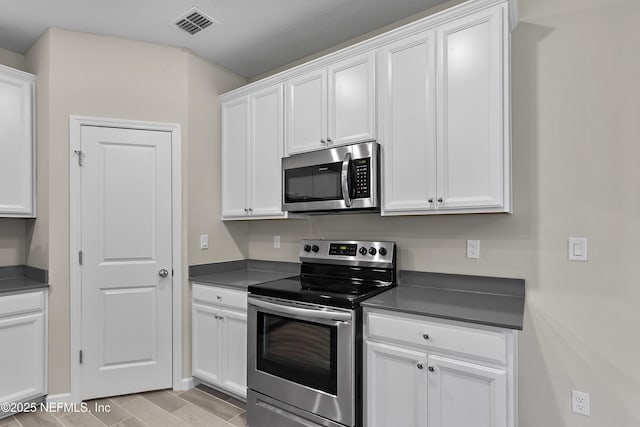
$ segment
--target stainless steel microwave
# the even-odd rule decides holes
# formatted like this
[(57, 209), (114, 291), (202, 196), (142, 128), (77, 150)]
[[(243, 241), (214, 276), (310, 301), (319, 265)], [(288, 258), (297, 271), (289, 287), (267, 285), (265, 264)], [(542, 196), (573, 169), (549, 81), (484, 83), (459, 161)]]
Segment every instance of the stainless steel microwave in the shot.
[(305, 153), (297, 154), (282, 159), (283, 179), (283, 211), (306, 212), (312, 213), (369, 210), (379, 210), (379, 144), (374, 141), (356, 144), (341, 146)]

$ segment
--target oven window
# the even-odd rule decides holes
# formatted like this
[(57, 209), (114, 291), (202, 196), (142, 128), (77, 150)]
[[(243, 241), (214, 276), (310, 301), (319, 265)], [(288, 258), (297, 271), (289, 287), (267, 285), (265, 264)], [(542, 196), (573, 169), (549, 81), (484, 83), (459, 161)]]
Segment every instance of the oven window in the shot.
[(342, 168), (342, 162), (325, 164), (285, 170), (285, 193), (284, 195), (286, 203), (335, 200), (342, 200), (341, 174)]
[(257, 368), (261, 371), (318, 390), (334, 395), (337, 394), (337, 327), (310, 322), (258, 312), (257, 347)]

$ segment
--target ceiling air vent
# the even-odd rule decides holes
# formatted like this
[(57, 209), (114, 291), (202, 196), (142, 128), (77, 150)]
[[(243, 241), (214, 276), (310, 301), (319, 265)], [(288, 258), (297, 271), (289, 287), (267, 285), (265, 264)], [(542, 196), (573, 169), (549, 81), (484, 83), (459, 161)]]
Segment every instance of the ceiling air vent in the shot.
[(171, 22), (180, 29), (192, 35), (194, 35), (206, 28), (219, 23), (211, 18), (195, 7), (193, 7), (176, 18)]

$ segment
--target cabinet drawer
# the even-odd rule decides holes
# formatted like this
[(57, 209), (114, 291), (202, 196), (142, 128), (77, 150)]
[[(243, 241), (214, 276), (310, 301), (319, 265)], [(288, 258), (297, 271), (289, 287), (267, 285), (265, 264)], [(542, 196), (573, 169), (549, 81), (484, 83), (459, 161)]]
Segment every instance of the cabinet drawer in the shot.
[(226, 288), (203, 285), (193, 283), (192, 296), (193, 300), (211, 304), (228, 306), (238, 308), (246, 311), (247, 303), (247, 292), (243, 291), (238, 291)]
[(463, 354), (503, 364), (506, 364), (506, 336), (502, 333), (485, 330), (470, 328), (400, 315), (394, 315), (372, 312), (368, 312), (367, 317), (367, 332), (368, 337), (401, 343), (416, 347), (434, 349)]
[(38, 291), (36, 292), (28, 292), (28, 293), (0, 296), (0, 317), (40, 311), (44, 310), (44, 291)]

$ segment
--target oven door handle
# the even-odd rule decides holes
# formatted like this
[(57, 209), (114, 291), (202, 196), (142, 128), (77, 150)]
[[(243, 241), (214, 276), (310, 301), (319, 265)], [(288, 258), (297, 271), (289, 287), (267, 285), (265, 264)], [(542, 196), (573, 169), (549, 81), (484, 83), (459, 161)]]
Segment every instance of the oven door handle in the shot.
[(351, 313), (347, 313), (332, 311), (318, 310), (296, 307), (278, 304), (252, 298), (249, 302), (249, 304), (259, 307), (272, 310), (284, 314), (302, 316), (311, 319), (322, 319), (338, 321), (349, 321), (353, 319)]
[(347, 152), (344, 157), (342, 165), (341, 177), (342, 187), (342, 195), (344, 200), (347, 207), (351, 207), (352, 201), (350, 195), (349, 182), (348, 184), (349, 169), (351, 161), (351, 153)]

